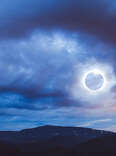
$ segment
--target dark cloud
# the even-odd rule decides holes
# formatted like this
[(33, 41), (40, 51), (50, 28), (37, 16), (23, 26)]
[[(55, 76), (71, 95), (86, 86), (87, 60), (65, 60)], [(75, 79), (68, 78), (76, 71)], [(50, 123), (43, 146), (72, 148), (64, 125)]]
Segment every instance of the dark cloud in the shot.
[[(15, 4), (11, 6), (9, 6), (10, 11), (11, 11), (9, 16), (9, 12), (7, 9), (7, 3), (2, 6), (6, 7), (6, 12), (2, 12), (5, 14), (1, 14), (2, 24), (1, 23), (0, 34), (1, 38), (6, 37), (19, 37), (24, 36), (39, 28), (46, 29), (65, 29), (76, 32), (80, 31), (84, 33), (89, 33), (99, 37), (104, 40), (106, 40), (115, 43), (116, 39), (116, 33), (115, 29), (116, 25), (115, 18), (115, 12), (114, 14), (115, 6), (113, 9), (113, 2), (108, 0), (104, 1), (100, 1), (100, 0), (94, 2), (90, 0), (82, 1), (78, 0), (78, 1), (73, 0), (73, 1), (66, 0), (62, 1), (52, 1), (48, 3), (48, 1), (45, 3), (39, 1), (35, 2), (29, 1), (30, 2), (25, 1), (16, 2), (12, 0), (11, 3)], [(18, 10), (16, 9), (18, 6)]]
[[(88, 102), (83, 102), (79, 100), (75, 100), (72, 98), (68, 96), (70, 95), (63, 93), (65, 92), (58, 92), (49, 93), (43, 92), (43, 94), (40, 90), (40, 94), (38, 91), (34, 92), (33, 91), (25, 90), (25, 88), (23, 88), (20, 90), (19, 90), (16, 88), (9, 88), (9, 90), (8, 87), (3, 89), (0, 89), (0, 107), (3, 109), (10, 109), (10, 108), (22, 110), (40, 111), (42, 111), (52, 109), (64, 108), (73, 107), (83, 107)], [(88, 107), (87, 105), (86, 107)]]
[[(50, 45), (45, 41), (46, 49), (41, 48), (41, 45), (34, 45), (35, 41), (29, 42), (31, 41), (23, 41), (25, 46), (21, 46), (20, 41), (18, 43), (16, 42), (11, 43), (7, 42), (4, 43), (0, 45), (1, 54), (0, 55), (0, 72), (2, 73), (0, 76), (0, 92), (10, 92), (20, 94), (26, 98), (34, 99), (48, 97), (57, 97), (64, 96), (64, 91), (65, 87), (69, 80), (69, 77), (72, 77), (72, 64), (69, 56), (62, 54), (53, 53), (54, 49), (49, 49), (49, 51), (47, 50)], [(65, 74), (69, 76), (65, 77), (64, 78)], [(41, 38), (37, 38), (38, 40)], [(9, 53), (9, 49), (11, 49), (10, 51)], [(65, 69), (65, 73), (64, 72)]]

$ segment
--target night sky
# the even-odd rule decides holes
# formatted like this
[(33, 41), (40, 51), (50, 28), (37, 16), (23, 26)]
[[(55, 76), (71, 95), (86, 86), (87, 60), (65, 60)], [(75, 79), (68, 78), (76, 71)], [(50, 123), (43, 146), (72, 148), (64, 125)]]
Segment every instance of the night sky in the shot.
[[(116, 131), (116, 43), (116, 2), (112, 0), (36, 0), (1, 0), (0, 9), (0, 130), (17, 130), (45, 125), (77, 126)], [(89, 91), (85, 86), (84, 79), (88, 72), (90, 74), (86, 80), (91, 89), (95, 89), (102, 85), (103, 81), (106, 81), (103, 88), (99, 92)], [(97, 69), (100, 72), (95, 81), (91, 72)]]

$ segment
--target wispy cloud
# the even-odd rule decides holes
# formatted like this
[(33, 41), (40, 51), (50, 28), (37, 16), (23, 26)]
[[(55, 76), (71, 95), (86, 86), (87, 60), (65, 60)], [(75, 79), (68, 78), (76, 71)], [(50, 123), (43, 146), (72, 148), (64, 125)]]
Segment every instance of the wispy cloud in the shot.
[(83, 127), (91, 127), (95, 125), (96, 124), (108, 122), (111, 122), (113, 120), (111, 119), (101, 119), (99, 120), (94, 120), (87, 122), (86, 122), (83, 124), (78, 125), (78, 126)]

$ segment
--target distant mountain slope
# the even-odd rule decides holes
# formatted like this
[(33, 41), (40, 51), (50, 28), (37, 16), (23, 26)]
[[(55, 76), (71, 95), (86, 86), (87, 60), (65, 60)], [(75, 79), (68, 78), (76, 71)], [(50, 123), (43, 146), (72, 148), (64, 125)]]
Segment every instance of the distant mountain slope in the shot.
[(102, 156), (116, 156), (116, 135), (112, 135), (110, 136), (106, 136), (90, 140), (88, 142), (82, 143), (77, 146), (72, 148), (71, 152), (71, 154), (73, 150), (73, 155), (75, 156), (79, 155), (80, 156), (80, 155), (85, 156), (99, 156), (97, 155)]
[[(66, 140), (66, 137), (71, 137), (69, 138), (77, 144), (78, 143), (79, 143), (87, 141), (87, 140), (102, 136), (114, 134), (115, 133), (109, 132), (98, 130), (96, 130), (88, 128), (74, 127), (70, 127), (52, 126), (42, 126), (40, 127), (30, 129), (26, 129), (21, 131), (12, 132), (14, 131), (0, 131), (0, 141), (5, 141), (13, 143), (22, 143), (31, 142), (46, 141), (51, 139), (55, 141), (55, 142), (59, 142), (61, 137), (65, 139), (63, 140)], [(75, 141), (76, 139), (76, 143)]]
[[(23, 151), (24, 155), (26, 155), (33, 156), (34, 153), (34, 156), (59, 156), (59, 155), (62, 156), (116, 156), (116, 135), (112, 135), (110, 136), (106, 136), (94, 139), (88, 141), (77, 145), (72, 147), (67, 147), (61, 146), (57, 144), (58, 145), (53, 145), (54, 142), (50, 141), (48, 143), (48, 146), (45, 145), (42, 149), (41, 147), (43, 147), (38, 143), (27, 144), (23, 145), (26, 150), (28, 147), (28, 150)], [(49, 145), (52, 145), (51, 148)]]
[[(96, 156), (100, 155), (105, 156), (103, 155), (108, 156), (108, 154), (111, 156), (116, 156), (116, 135), (115, 133), (97, 130), (87, 128), (75, 127), (71, 127), (51, 126), (44, 126), (35, 128), (30, 129), (26, 129), (21, 131), (14, 132), (6, 131), (1, 131), (0, 134), (0, 155), (5, 156), (10, 156), (8, 155), (17, 156), (67, 156)], [(112, 154), (115, 153), (115, 155)]]

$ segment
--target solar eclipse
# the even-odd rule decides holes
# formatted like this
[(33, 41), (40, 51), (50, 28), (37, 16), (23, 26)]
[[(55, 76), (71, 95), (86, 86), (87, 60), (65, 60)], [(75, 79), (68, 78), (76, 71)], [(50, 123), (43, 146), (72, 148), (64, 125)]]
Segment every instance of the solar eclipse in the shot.
[(91, 70), (85, 73), (83, 77), (83, 84), (84, 88), (90, 92), (96, 93), (102, 91), (104, 89), (106, 82), (106, 80), (104, 72), (100, 71), (102, 70), (96, 69), (92, 69), (94, 70)]

